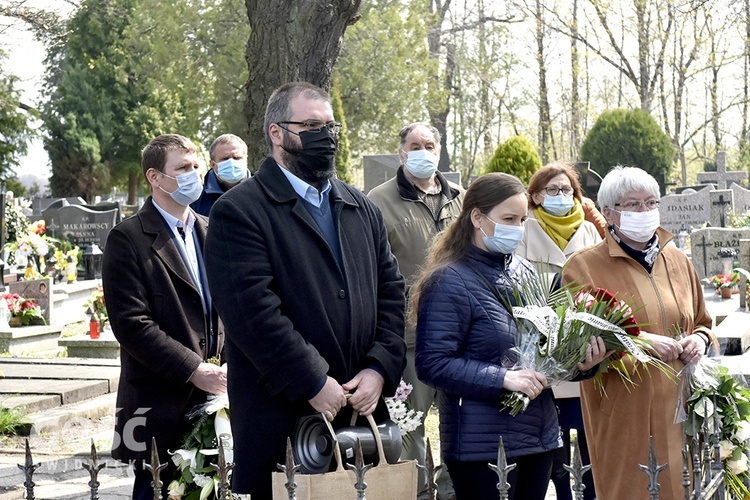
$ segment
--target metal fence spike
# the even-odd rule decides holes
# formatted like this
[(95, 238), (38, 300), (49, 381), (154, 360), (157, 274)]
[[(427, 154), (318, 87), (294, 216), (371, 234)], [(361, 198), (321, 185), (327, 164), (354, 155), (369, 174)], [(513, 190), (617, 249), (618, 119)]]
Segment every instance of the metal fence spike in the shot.
[(232, 496), (230, 486), (230, 482), (231, 472), (234, 467), (234, 463), (227, 463), (226, 458), (225, 449), (228, 445), (231, 435), (224, 433), (217, 437), (219, 464), (211, 463), (211, 467), (216, 471), (219, 478), (219, 500), (232, 500)]
[(98, 474), (103, 468), (107, 467), (105, 462), (99, 463), (98, 460), (98, 456), (94, 441), (95, 440), (91, 439), (91, 464), (83, 462), (82, 466), (89, 472), (90, 480), (88, 484), (90, 488), (90, 495), (91, 500), (98, 500), (99, 498), (98, 489), (100, 485), (98, 478)]
[(563, 464), (563, 467), (572, 474), (573, 480), (573, 490), (576, 500), (584, 500), (584, 494), (585, 486), (583, 483), (583, 475), (591, 469), (591, 465), (583, 465), (580, 449), (577, 435), (576, 438), (573, 442), (573, 453), (571, 465)]
[(649, 476), (649, 483), (648, 490), (650, 494), (650, 500), (658, 500), (660, 487), (658, 481), (658, 474), (667, 467), (667, 464), (657, 465), (656, 457), (654, 447), (653, 436), (650, 436), (649, 445), (649, 452), (648, 465), (646, 466), (639, 464), (637, 466)]
[(295, 475), (299, 470), (301, 466), (294, 463), (293, 449), (292, 448), (291, 439), (287, 436), (286, 457), (285, 465), (277, 464), (277, 468), (286, 475), (287, 481), (285, 484), (288, 494), (288, 500), (297, 500), (296, 494), (297, 484), (295, 479)]
[(151, 460), (150, 464), (143, 462), (143, 469), (149, 471), (151, 474), (153, 479), (151, 484), (153, 489), (154, 495), (153, 500), (161, 500), (161, 491), (163, 484), (160, 478), (161, 472), (167, 467), (168, 463), (161, 464), (159, 461), (159, 457), (155, 438), (152, 436)]
[(373, 467), (373, 464), (364, 465), (364, 462), (361, 443), (358, 437), (355, 444), (355, 465), (346, 464), (347, 468), (354, 471), (356, 479), (355, 486), (357, 493), (357, 500), (366, 500), (365, 489), (367, 488), (367, 484), (364, 479), (367, 470)]
[(35, 500), (35, 495), (34, 490), (35, 484), (33, 481), (33, 474), (41, 465), (41, 463), (37, 464), (33, 464), (33, 458), (31, 452), (28, 438), (25, 439), (25, 465), (17, 464), (18, 467), (24, 472), (25, 480), (23, 484), (26, 489), (26, 494), (25, 498), (28, 500)]
[(499, 436), (499, 442), (497, 464), (488, 464), (488, 466), (491, 470), (495, 471), (499, 479), (497, 486), (499, 493), (499, 500), (508, 500), (508, 493), (510, 489), (510, 485), (507, 481), (507, 479), (509, 472), (516, 468), (516, 464), (512, 464), (508, 465), (506, 458), (502, 436)]

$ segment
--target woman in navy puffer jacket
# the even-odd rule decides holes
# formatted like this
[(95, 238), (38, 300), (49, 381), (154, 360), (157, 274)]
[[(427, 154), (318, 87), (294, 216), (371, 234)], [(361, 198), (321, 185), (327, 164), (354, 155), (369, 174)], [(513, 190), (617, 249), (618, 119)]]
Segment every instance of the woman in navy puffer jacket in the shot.
[[(561, 446), (556, 410), (545, 376), (533, 370), (508, 370), (502, 366), (504, 354), (515, 345), (516, 325), (510, 313), (498, 299), (491, 287), (496, 285), (502, 294), (517, 286), (521, 274), (534, 272), (529, 262), (511, 254), (523, 237), (523, 223), (527, 217), (527, 200), (524, 187), (516, 177), (507, 174), (491, 173), (478, 178), (467, 191), (461, 215), (435, 242), (422, 276), (413, 291), (412, 304), (416, 304), (417, 324), (416, 366), (419, 379), (439, 390), (440, 438), (442, 457), (453, 480), (457, 500), (479, 500), (496, 498), (498, 477), (486, 464), (497, 462), (498, 438), (502, 436), (508, 462), (517, 464), (509, 476), (510, 499), (543, 500), (549, 483), (554, 450)], [(509, 391), (521, 391), (531, 399), (528, 408), (514, 417), (506, 410), (501, 410), (500, 400)], [(588, 347), (586, 359), (578, 366), (583, 371), (590, 369), (604, 358), (603, 344), (595, 341)]]

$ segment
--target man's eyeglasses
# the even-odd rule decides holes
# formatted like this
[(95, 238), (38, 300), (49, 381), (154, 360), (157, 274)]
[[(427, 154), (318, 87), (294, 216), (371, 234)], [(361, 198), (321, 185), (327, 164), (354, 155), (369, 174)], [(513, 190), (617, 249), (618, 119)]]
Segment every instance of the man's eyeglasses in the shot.
[(574, 193), (574, 189), (571, 187), (557, 188), (559, 187), (546, 187), (542, 189), (547, 195), (552, 196), (557, 196), (560, 192), (565, 196), (569, 196)]
[[(333, 121), (324, 123), (324, 122), (313, 120), (309, 120), (305, 121), (287, 121), (277, 122), (278, 125), (287, 124), (301, 125), (307, 131), (315, 133), (320, 132), (323, 127), (327, 128), (330, 134), (335, 137), (339, 135), (341, 127), (340, 123)], [(281, 127), (290, 132), (296, 133), (285, 127)]]
[(641, 201), (637, 201), (633, 200), (622, 203), (615, 203), (614, 206), (617, 207), (621, 207), (623, 211), (635, 211), (639, 210), (642, 206), (646, 206), (647, 210), (652, 210), (658, 208), (660, 204), (660, 200), (652, 199), (651, 200)]

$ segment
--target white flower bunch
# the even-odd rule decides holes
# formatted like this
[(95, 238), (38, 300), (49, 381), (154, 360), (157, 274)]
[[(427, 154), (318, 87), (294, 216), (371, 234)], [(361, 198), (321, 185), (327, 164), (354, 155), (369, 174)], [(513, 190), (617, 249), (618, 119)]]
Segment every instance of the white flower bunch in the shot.
[(386, 398), (386, 404), (389, 411), (390, 417), (398, 426), (403, 435), (415, 430), (422, 424), (423, 412), (414, 410), (408, 407), (407, 401), (409, 394), (413, 391), (413, 386), (406, 383), (402, 378), (394, 396), (390, 398)]

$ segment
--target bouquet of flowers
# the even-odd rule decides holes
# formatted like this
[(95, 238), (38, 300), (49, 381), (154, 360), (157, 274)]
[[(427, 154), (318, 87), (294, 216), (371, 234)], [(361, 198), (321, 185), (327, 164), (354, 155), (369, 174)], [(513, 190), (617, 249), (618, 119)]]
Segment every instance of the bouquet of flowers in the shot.
[(83, 306), (86, 310), (86, 313), (90, 315), (92, 320), (98, 322), (101, 328), (104, 328), (108, 320), (108, 312), (106, 307), (103, 289), (100, 284), (96, 289), (84, 303)]
[(19, 317), (22, 325), (28, 325), (33, 321), (40, 321), (44, 324), (46, 324), (41, 308), (38, 303), (30, 299), (25, 298), (16, 293), (11, 293), (5, 292), (0, 294), (0, 298), (5, 302), (10, 313), (11, 317)]
[(730, 274), (720, 274), (714, 275), (707, 280), (717, 289), (726, 288), (732, 288), (738, 286), (740, 279), (739, 273), (737, 271), (734, 271)]
[(233, 456), (228, 396), (224, 394), (219, 396), (209, 396), (208, 401), (192, 409), (187, 418), (194, 423), (190, 433), (185, 437), (181, 448), (171, 453), (173, 461), (177, 468), (178, 477), (168, 485), (169, 500), (194, 500), (219, 499), (220, 481), (217, 471), (212, 467), (211, 462), (218, 464), (219, 444), (220, 438), (225, 443), (224, 447), (225, 459), (227, 463), (233, 462)]
[[(626, 355), (632, 356), (643, 365), (655, 366), (668, 374), (671, 367), (645, 353), (650, 344), (639, 336), (641, 325), (636, 322), (630, 307), (607, 290), (598, 289), (592, 293), (583, 293), (580, 286), (570, 285), (551, 292), (536, 275), (528, 275), (522, 278), (520, 288), (513, 291), (514, 303), (523, 305), (510, 308), (519, 327), (515, 347), (506, 354), (505, 366), (512, 369), (533, 369), (544, 374), (551, 383), (571, 380), (580, 374), (576, 365), (585, 358), (586, 349), (593, 336), (601, 336), (607, 349), (615, 352), (600, 364), (594, 381), (603, 392), (602, 374), (612, 369), (628, 383), (635, 385), (632, 376), (622, 358)], [(504, 397), (501, 403), (513, 416), (525, 410), (530, 402), (528, 397), (520, 392), (512, 392)]]
[(704, 425), (712, 432), (718, 416), (720, 454), (719, 458), (724, 467), (726, 487), (733, 498), (744, 499), (750, 497), (750, 491), (747, 486), (748, 480), (748, 462), (747, 455), (750, 450), (748, 443), (750, 436), (750, 390), (737, 381), (728, 373), (728, 369), (720, 364), (714, 359), (703, 357), (698, 362), (687, 365), (681, 370), (681, 395), (676, 412), (675, 421), (680, 422), (686, 421), (686, 431), (689, 436), (699, 436)]
[(405, 440), (409, 433), (417, 429), (422, 423), (423, 412), (414, 410), (408, 407), (407, 399), (413, 389), (412, 385), (407, 383), (402, 379), (400, 382), (395, 395), (389, 398), (385, 398), (386, 405), (389, 411), (390, 417), (398, 426)]

